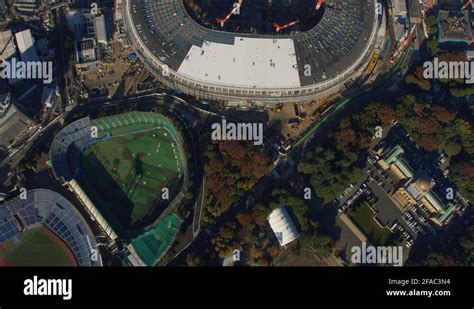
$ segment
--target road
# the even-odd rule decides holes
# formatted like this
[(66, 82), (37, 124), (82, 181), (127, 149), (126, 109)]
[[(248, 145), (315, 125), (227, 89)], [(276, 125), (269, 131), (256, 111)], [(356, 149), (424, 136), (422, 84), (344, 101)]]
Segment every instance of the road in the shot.
[(425, 32), (423, 26), (423, 9), (422, 4), (419, 3), (419, 1), (414, 0), (412, 1), (408, 1), (409, 6), (408, 8), (409, 12), (408, 13), (410, 18), (411, 24), (411, 26), (416, 25), (414, 34), (416, 39), (413, 45), (414, 45), (415, 49), (419, 49), (421, 45), (422, 41), (425, 37)]
[(60, 7), (54, 10), (54, 14), (57, 24), (56, 30), (57, 34), (57, 42), (58, 42), (56, 50), (56, 62), (58, 87), (61, 95), (62, 104), (63, 110), (68, 106), (70, 101), (69, 96), (68, 74), (66, 71), (66, 67), (67, 59), (65, 59), (66, 53), (65, 44), (59, 44), (62, 42), (66, 42), (66, 38), (64, 33), (64, 29), (67, 29), (65, 17), (64, 12), (64, 7)]

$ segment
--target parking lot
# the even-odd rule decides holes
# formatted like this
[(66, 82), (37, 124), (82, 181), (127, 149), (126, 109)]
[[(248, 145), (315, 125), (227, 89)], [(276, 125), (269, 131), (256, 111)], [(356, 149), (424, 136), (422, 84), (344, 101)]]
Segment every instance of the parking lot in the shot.
[[(400, 182), (391, 170), (384, 171), (376, 163), (380, 158), (375, 151), (381, 147), (389, 147), (392, 145), (387, 145), (387, 140), (392, 144), (401, 144), (407, 151), (407, 160), (414, 163), (419, 167), (423, 167), (425, 162), (433, 162), (432, 158), (425, 158), (422, 154), (418, 147), (408, 135), (404, 136), (402, 131), (395, 125), (391, 131), (387, 132), (389, 136), (377, 143), (375, 142), (367, 158), (367, 164), (364, 171), (365, 176), (361, 183), (349, 186), (344, 192), (333, 201), (333, 206), (337, 207), (340, 213), (347, 212), (358, 200), (363, 199), (367, 200), (376, 213), (377, 220), (384, 226), (389, 227), (393, 232), (398, 234), (406, 247), (410, 248), (418, 237), (426, 235), (426, 233), (436, 234), (437, 232), (429, 219), (429, 215), (427, 211), (424, 207), (412, 207), (404, 214), (392, 199), (391, 196), (398, 188), (404, 185), (405, 180)], [(429, 167), (425, 168), (430, 174), (437, 175), (434, 178), (439, 185), (438, 189), (444, 189), (444, 184), (447, 182), (445, 177), (436, 164), (430, 163)], [(433, 161), (443, 165), (443, 159), (437, 158)]]

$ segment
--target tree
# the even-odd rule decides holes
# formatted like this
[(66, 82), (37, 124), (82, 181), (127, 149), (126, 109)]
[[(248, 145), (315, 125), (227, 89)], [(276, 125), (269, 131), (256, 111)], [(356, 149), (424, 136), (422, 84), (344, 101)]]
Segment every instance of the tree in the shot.
[(444, 147), (444, 152), (449, 156), (454, 156), (459, 154), (460, 153), (462, 149), (462, 145), (458, 142), (456, 140), (452, 140), (452, 141), (447, 142), (445, 146)]
[(186, 257), (186, 264), (189, 266), (197, 266), (202, 265), (202, 262), (199, 256), (192, 253), (188, 253)]
[(455, 118), (455, 113), (451, 112), (447, 109), (444, 107), (437, 105), (435, 108), (434, 116), (436, 119), (437, 120), (442, 123), (447, 124), (451, 123)]
[(278, 245), (276, 244), (272, 244), (274, 245), (270, 245), (267, 249), (267, 251), (270, 256), (270, 257), (274, 258), (274, 257), (278, 256), (279, 252), (280, 254), (280, 249)]
[(380, 105), (377, 111), (378, 118), (379, 118), (381, 122), (385, 125), (387, 125), (394, 121), (395, 117), (395, 112), (393, 108), (392, 107), (385, 104), (381, 105)]
[(259, 259), (261, 256), (262, 258), (263, 252), (254, 246), (253, 246), (250, 251), (250, 257), (255, 260)]
[(425, 91), (429, 91), (431, 88), (431, 84), (429, 80), (425, 79), (418, 79), (415, 75), (409, 74), (405, 76), (405, 82), (410, 85), (411, 84), (418, 86), (420, 88)]

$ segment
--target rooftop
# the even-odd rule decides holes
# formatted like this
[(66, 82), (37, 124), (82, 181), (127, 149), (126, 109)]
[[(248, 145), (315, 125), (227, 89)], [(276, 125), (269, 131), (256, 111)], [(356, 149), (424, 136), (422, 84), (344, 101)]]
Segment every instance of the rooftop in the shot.
[(300, 234), (296, 226), (289, 215), (285, 207), (281, 207), (272, 211), (272, 212), (267, 219), (280, 245), (280, 246), (284, 246), (288, 244), (299, 237)]
[(459, 12), (453, 11), (440, 11), (439, 16), (439, 26), (440, 30), (439, 37), (440, 42), (464, 42), (469, 43), (473, 40), (473, 36), (469, 20), (469, 13), (467, 10)]
[(7, 30), (0, 32), (0, 59), (3, 60), (8, 60), (14, 56), (16, 55), (16, 48), (13, 36), (11, 30)]
[(30, 29), (29, 29), (19, 32), (15, 33), (15, 36), (17, 44), (20, 54), (21, 60), (25, 62), (34, 61), (39, 61), (39, 58), (34, 44), (34, 40)]
[(301, 87), (293, 39), (264, 40), (253, 38), (236, 37), (233, 45), (218, 43), (206, 42), (202, 47), (192, 46), (178, 70), (182, 75), (196, 78), (214, 84), (222, 84), (249, 87), (261, 86), (266, 87)]

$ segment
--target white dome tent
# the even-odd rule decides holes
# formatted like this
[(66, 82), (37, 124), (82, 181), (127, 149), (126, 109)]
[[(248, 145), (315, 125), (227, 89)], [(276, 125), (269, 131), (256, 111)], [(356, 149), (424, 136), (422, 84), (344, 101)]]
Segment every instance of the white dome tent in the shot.
[(280, 207), (280, 208), (273, 210), (267, 219), (280, 245), (281, 246), (285, 246), (300, 236), (300, 233), (288, 213), (285, 207)]

